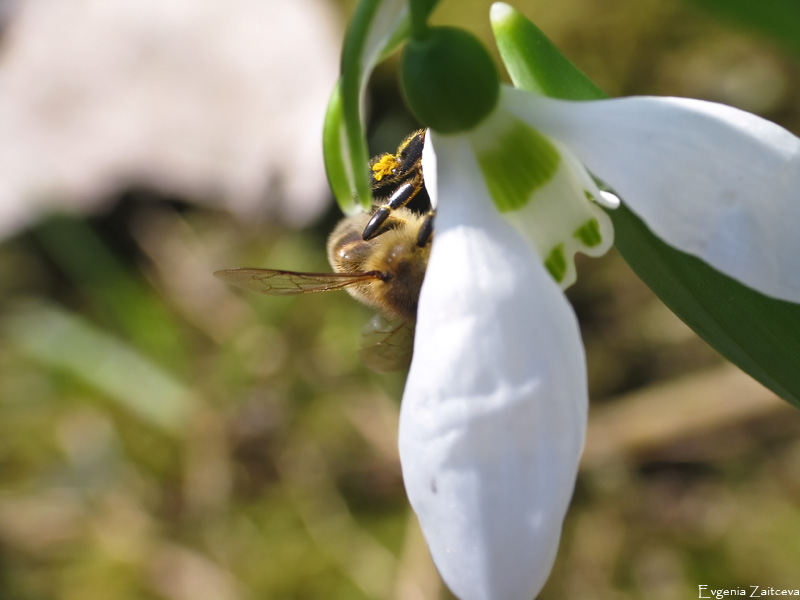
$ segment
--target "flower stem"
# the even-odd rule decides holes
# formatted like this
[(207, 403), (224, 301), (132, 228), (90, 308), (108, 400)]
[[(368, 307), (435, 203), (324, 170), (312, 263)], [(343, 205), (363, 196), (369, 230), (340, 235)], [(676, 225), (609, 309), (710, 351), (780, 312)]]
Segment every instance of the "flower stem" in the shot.
[(412, 37), (416, 39), (423, 39), (429, 34), (429, 28), (427, 22), (427, 18), (439, 0), (409, 0), (409, 5), (411, 17), (411, 21)]

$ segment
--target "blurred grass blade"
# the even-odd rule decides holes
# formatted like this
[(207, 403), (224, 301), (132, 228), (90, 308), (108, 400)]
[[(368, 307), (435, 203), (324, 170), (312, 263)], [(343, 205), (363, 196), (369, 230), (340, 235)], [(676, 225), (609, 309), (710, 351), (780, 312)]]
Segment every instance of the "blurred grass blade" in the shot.
[(36, 230), (39, 240), (47, 250), (50, 257), (83, 295), (84, 299), (105, 323), (124, 333), (126, 338), (141, 350), (162, 362), (181, 368), (187, 353), (182, 344), (183, 338), (160, 298), (138, 278), (115, 256), (104, 242), (86, 222), (78, 218), (64, 217), (53, 217), (39, 225)]
[(716, 14), (729, 21), (768, 36), (796, 53), (800, 53), (800, 1), (795, 0), (686, 0), (689, 2)]
[[(800, 355), (800, 305), (769, 298), (720, 273), (700, 260), (673, 248), (654, 235), (640, 219), (624, 206), (624, 197), (622, 207), (609, 211), (615, 230), (615, 246), (636, 274), (653, 290), (666, 305), (717, 351), (784, 399), (800, 407), (800, 371), (797, 366)], [(538, 28), (507, 5), (502, 5), (502, 19), (497, 19), (493, 8), (493, 25), (503, 59), (508, 64), (511, 77), (517, 87), (553, 97), (572, 100), (601, 99), (607, 97), (563, 56)]]
[(48, 367), (66, 372), (93, 386), (122, 407), (144, 420), (175, 435), (179, 435), (195, 409), (195, 400), (188, 388), (122, 340), (99, 330), (78, 316), (49, 303), (39, 302), (21, 306), (6, 313), (0, 323), (0, 329), (6, 339), (32, 359)]

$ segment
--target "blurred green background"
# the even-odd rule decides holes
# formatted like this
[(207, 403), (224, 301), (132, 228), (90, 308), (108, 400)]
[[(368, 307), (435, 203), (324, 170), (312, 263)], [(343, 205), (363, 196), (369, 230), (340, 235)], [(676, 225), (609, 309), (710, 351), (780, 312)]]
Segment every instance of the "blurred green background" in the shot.
[[(404, 495), (396, 449), (397, 414), (405, 376), (373, 374), (357, 362), (357, 335), (371, 313), (341, 292), (285, 299), (238, 293), (211, 277), (215, 269), (241, 265), (326, 272), (325, 238), (340, 217), (331, 198), (305, 216), (303, 226), (270, 210), (276, 200), (266, 185), (260, 199), (269, 218), (252, 219), (213, 201), (218, 188), (193, 191), (129, 172), (100, 192), (92, 210), (76, 207), (75, 198), (55, 188), (47, 191), (51, 208), (7, 234), (0, 244), (0, 600), (449, 599), (439, 580)], [(581, 260), (579, 282), (568, 292), (581, 321), (588, 355), (592, 405), (586, 455), (554, 572), (541, 598), (616, 599), (697, 598), (699, 585), (734, 589), (753, 585), (800, 589), (800, 414), (724, 362), (659, 303), (614, 252), (600, 260)], [(676, 0), (533, 0), (516, 2), (595, 82), (612, 95), (651, 94), (689, 96), (724, 102), (765, 116), (800, 135), (800, 13), (792, 2), (763, 3), (762, 19), (746, 13), (748, 3), (680, 2)], [(373, 152), (391, 150), (416, 125), (404, 110), (395, 82), (395, 60), (379, 67), (369, 97)], [(433, 20), (469, 27), (494, 50), (487, 15), (490, 2), (443, 0)], [(354, 3), (305, 2), (340, 29)], [(3, 31), (0, 78), (14, 53), (16, 15), (9, 13)], [(297, 161), (281, 177), (311, 177), (309, 162)], [(162, 69), (157, 56), (143, 55), (140, 68)], [(296, 72), (294, 95), (301, 98), (308, 85)], [(295, 55), (274, 47), (290, 68)], [(278, 111), (262, 118), (281, 120)]]

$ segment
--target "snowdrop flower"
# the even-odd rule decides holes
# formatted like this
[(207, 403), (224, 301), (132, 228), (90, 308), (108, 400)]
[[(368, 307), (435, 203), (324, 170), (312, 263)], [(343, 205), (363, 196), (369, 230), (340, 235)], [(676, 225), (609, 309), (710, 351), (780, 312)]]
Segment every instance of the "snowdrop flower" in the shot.
[[(585, 362), (577, 321), (561, 290), (575, 279), (574, 252), (600, 255), (612, 245), (614, 230), (607, 212), (619, 204), (618, 196), (668, 245), (696, 257), (727, 276), (770, 297), (800, 303), (800, 234), (800, 140), (780, 127), (751, 114), (718, 104), (675, 98), (633, 98), (587, 102), (557, 100), (499, 84), (494, 67), (477, 40), (459, 30), (426, 27), (431, 2), (411, 2), (411, 38), (405, 50), (401, 76), (409, 108), (430, 128), (422, 160), (426, 185), (437, 210), (435, 236), (419, 304), (414, 353), (401, 408), (400, 452), (406, 489), (438, 569), (453, 592), (463, 600), (531, 600), (545, 584), (557, 550), (562, 523), (573, 489), (586, 428), (587, 390)], [(515, 81), (547, 82), (525, 66), (524, 46), (504, 38), (506, 28), (519, 28), (521, 16), (504, 3), (493, 5), (492, 18), (502, 55)], [(328, 116), (337, 134), (327, 137), (341, 147), (354, 147), (345, 122)], [(612, 187), (616, 195), (597, 188), (595, 176)], [(372, 29), (366, 39), (380, 39)], [(406, 3), (385, 2), (399, 8)]]
[(586, 371), (579, 329), (570, 305), (527, 241), (503, 218), (493, 205), (468, 139), (463, 136), (432, 137), (437, 153), (437, 231), (421, 296), (414, 355), (401, 407), (400, 448), (404, 479), (409, 498), (418, 516), (437, 567), (455, 595), (463, 599), (531, 599), (542, 586), (554, 560), (562, 523), (572, 492), (585, 434), (587, 413)]

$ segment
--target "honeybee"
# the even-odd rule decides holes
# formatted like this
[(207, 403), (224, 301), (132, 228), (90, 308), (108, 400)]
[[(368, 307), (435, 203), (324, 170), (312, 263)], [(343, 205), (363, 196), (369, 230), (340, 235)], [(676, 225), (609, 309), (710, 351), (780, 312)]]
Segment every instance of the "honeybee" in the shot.
[(373, 158), (370, 164), (373, 190), (381, 191), (390, 186), (392, 190), (384, 204), (376, 204), (371, 211), (344, 218), (329, 236), (327, 247), (328, 259), (334, 273), (307, 273), (277, 270), (248, 268), (228, 269), (215, 272), (215, 276), (231, 284), (249, 290), (277, 296), (330, 291), (345, 289), (356, 299), (379, 311), (361, 331), (359, 356), (367, 366), (379, 373), (402, 369), (410, 365), (418, 300), (428, 261), (433, 233), (433, 213), (420, 214), (404, 207), (422, 188), (423, 181), (420, 163), (425, 131), (417, 131), (404, 140), (396, 154), (386, 154)]

